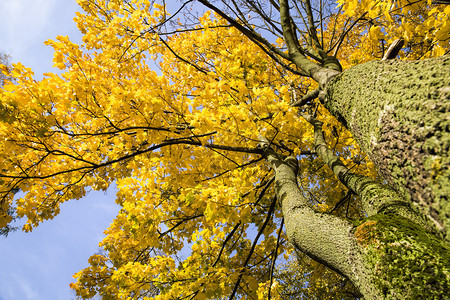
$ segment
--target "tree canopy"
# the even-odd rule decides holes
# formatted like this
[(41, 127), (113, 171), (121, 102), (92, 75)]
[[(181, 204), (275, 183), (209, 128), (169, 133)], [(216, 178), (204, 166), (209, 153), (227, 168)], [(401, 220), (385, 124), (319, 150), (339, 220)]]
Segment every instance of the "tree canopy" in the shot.
[[(276, 276), (276, 266), (295, 253), (284, 230), (286, 216), (281, 207), (270, 150), (281, 158), (295, 157), (299, 164), (295, 167), (300, 194), (314, 212), (347, 220), (357, 220), (370, 214), (354, 188), (349, 188), (343, 174), (349, 172), (382, 182), (383, 178), (341, 118), (325, 107), (323, 91), (334, 76), (356, 65), (391, 55), (410, 60), (438, 57), (448, 53), (450, 33), (450, 6), (421, 1), (236, 1), (77, 0), (83, 12), (77, 14), (75, 21), (83, 35), (83, 43), (79, 45), (62, 36), (45, 42), (54, 48), (54, 66), (60, 69), (60, 73), (48, 73), (40, 82), (33, 79), (33, 71), (20, 63), (1, 70), (8, 78), (0, 92), (0, 194), (1, 198), (0, 227), (12, 228), (16, 219), (25, 219), (24, 231), (29, 231), (59, 213), (61, 203), (83, 197), (91, 190), (105, 190), (114, 183), (117, 187), (116, 202), (122, 207), (100, 244), (100, 251), (89, 259), (90, 266), (75, 274), (76, 282), (71, 286), (81, 298), (91, 298), (98, 294), (105, 298), (220, 299), (225, 297), (264, 298), (287, 298), (280, 286), (282, 278)], [(340, 177), (319, 151), (317, 126), (323, 130), (324, 143), (346, 168)], [(433, 161), (434, 171), (445, 176), (444, 161)], [(400, 50), (387, 50), (392, 43), (401, 43)], [(435, 231), (444, 230), (437, 218)]]

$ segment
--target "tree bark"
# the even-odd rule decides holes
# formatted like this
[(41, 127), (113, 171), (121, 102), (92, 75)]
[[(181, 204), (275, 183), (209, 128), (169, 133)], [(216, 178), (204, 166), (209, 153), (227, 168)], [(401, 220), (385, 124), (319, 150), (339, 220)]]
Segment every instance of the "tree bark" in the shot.
[(371, 269), (365, 261), (353, 233), (354, 225), (348, 221), (335, 216), (316, 212), (312, 209), (298, 188), (297, 177), (298, 162), (295, 157), (284, 157), (276, 153), (273, 149), (266, 147), (264, 155), (275, 172), (275, 189), (277, 198), (282, 208), (288, 240), (298, 249), (312, 258), (351, 280), (363, 295), (381, 295), (381, 291), (372, 281)]
[(385, 214), (389, 213), (393, 213), (408, 219), (422, 226), (427, 225), (422, 215), (411, 206), (411, 201), (404, 198), (397, 192), (377, 182), (371, 178), (353, 173), (327, 145), (322, 130), (323, 123), (317, 119), (311, 116), (304, 116), (307, 121), (314, 127), (314, 140), (316, 152), (318, 153), (324, 162), (333, 172), (338, 179), (349, 189), (355, 194), (359, 196), (365, 213), (370, 217), (381, 213)]
[(428, 298), (441, 299), (445, 295), (450, 283), (450, 252), (449, 245), (435, 236), (427, 227), (420, 213), (410, 206), (411, 201), (406, 199), (390, 188), (382, 185), (367, 177), (353, 174), (329, 148), (326, 143), (322, 130), (322, 122), (310, 116), (304, 116), (314, 127), (314, 140), (316, 151), (340, 181), (360, 197), (364, 208), (368, 216), (353, 228), (352, 233), (358, 247), (358, 253), (362, 260), (364, 268), (357, 278), (349, 278), (367, 299), (418, 299), (426, 288)]
[(347, 220), (331, 215), (315, 212), (299, 190), (297, 180), (298, 163), (295, 157), (283, 157), (270, 148), (267, 141), (262, 143), (265, 157), (275, 172), (275, 189), (285, 220), (287, 236), (290, 242), (298, 249), (314, 259), (331, 268), (352, 281), (366, 299), (419, 299), (425, 292), (429, 299), (443, 299), (450, 286), (450, 250), (448, 244), (438, 238), (424, 226), (416, 222), (417, 216), (414, 211), (407, 209), (406, 215), (402, 210), (409, 201), (403, 198), (394, 191), (380, 185), (369, 178), (349, 173), (346, 167), (327, 147), (321, 129), (322, 123), (310, 117), (309, 122), (314, 125), (316, 150), (326, 163), (335, 173), (337, 177), (363, 198), (364, 205), (370, 212), (369, 217), (353, 224)]
[(381, 174), (393, 188), (418, 205), (423, 213), (433, 222), (433, 226), (449, 239), (450, 235), (450, 205), (448, 199), (450, 188), (450, 173), (448, 153), (450, 146), (450, 55), (440, 58), (409, 62), (396, 60), (374, 61), (356, 66), (333, 78), (327, 86), (327, 97), (324, 104), (352, 133), (362, 148), (378, 168)]

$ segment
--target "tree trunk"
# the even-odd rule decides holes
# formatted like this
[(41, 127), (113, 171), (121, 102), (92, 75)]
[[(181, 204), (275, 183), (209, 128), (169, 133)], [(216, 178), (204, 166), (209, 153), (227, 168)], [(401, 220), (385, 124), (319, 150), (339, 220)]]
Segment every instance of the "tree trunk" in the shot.
[(388, 183), (403, 195), (418, 205), (423, 213), (432, 221), (434, 226), (448, 238), (450, 237), (450, 205), (448, 199), (450, 188), (450, 173), (448, 153), (450, 146), (450, 108), (450, 55), (441, 58), (409, 62), (396, 60), (374, 61), (356, 66), (333, 78), (327, 86), (327, 98), (324, 103), (327, 109), (341, 121), (352, 133), (365, 153), (370, 157)]
[[(428, 299), (443, 299), (450, 287), (450, 250), (447, 244), (438, 238), (424, 227), (396, 213), (395, 210), (398, 206), (397, 200), (400, 196), (395, 192), (375, 184), (367, 184), (368, 179), (361, 184), (357, 182), (350, 183), (362, 198), (367, 198), (367, 205), (384, 202), (384, 205), (375, 205), (379, 209), (374, 209), (368, 218), (354, 224), (335, 216), (316, 212), (311, 208), (299, 190), (297, 180), (297, 158), (281, 156), (268, 146), (268, 141), (265, 145), (265, 156), (275, 172), (275, 188), (277, 197), (281, 205), (288, 239), (295, 247), (309, 256), (331, 268), (352, 281), (366, 299), (418, 299), (426, 295)], [(315, 142), (317, 147), (327, 147), (317, 139), (317, 129), (321, 129), (321, 124), (315, 124)], [(337, 161), (329, 159), (327, 165), (337, 165)], [(349, 181), (353, 181), (354, 176), (350, 176)], [(326, 151), (319, 155), (324, 156)], [(339, 168), (333, 171), (340, 172)], [(393, 195), (391, 200), (389, 195)]]

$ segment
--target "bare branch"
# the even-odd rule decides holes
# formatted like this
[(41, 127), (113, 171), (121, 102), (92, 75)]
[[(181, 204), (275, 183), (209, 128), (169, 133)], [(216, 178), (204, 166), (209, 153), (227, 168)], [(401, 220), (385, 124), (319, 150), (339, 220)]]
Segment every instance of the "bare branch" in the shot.
[(403, 46), (404, 44), (404, 40), (402, 39), (396, 39), (390, 46), (383, 57), (382, 60), (386, 60), (393, 59), (396, 57)]

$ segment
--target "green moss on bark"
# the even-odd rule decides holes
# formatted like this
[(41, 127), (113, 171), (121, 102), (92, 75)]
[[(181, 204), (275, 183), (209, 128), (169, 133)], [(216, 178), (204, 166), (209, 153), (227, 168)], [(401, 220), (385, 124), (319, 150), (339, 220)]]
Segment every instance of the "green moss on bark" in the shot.
[(387, 61), (375, 61), (355, 66), (333, 79), (327, 87), (327, 98), (324, 105), (352, 132), (362, 148), (370, 157), (382, 174), (394, 188), (401, 192), (408, 199), (412, 199), (432, 222), (435, 227), (450, 236), (450, 208), (448, 198), (450, 187), (450, 162), (448, 155), (450, 148), (450, 100), (450, 56), (434, 59), (410, 62), (393, 60)]
[(405, 218), (395, 215), (384, 215), (380, 214), (367, 219), (355, 227), (354, 233), (367, 264), (373, 271), (373, 281), (380, 291), (384, 299), (419, 299), (423, 298), (430, 299), (444, 299), (450, 289), (450, 248), (446, 243), (441, 241), (418, 225)]

